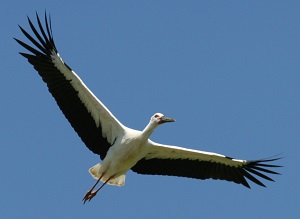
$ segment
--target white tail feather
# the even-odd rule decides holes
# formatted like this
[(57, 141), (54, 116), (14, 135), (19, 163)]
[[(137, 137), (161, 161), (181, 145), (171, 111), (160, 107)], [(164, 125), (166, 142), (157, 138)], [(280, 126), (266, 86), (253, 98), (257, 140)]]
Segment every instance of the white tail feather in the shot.
[(91, 174), (93, 178), (98, 179), (99, 179), (100, 175), (100, 172), (101, 164), (99, 163), (89, 169), (89, 173)]
[[(107, 184), (119, 186), (123, 186), (125, 184), (125, 180), (126, 176), (127, 175), (123, 174), (119, 176), (108, 181)], [(101, 175), (102, 173), (101, 168), (101, 164), (99, 163), (89, 169), (89, 173), (91, 174), (93, 178), (98, 179)], [(105, 176), (101, 178), (102, 183), (103, 182), (105, 182), (108, 178), (109, 177)]]

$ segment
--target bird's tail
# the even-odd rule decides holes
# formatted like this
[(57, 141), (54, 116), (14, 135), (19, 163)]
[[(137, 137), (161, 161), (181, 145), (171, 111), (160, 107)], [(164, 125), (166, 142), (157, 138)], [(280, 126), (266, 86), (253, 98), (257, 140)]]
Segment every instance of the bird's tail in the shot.
[[(111, 185), (122, 186), (125, 184), (125, 180), (126, 176), (127, 175), (123, 174), (115, 178), (109, 180), (107, 183)], [(99, 163), (89, 169), (89, 173), (91, 174), (93, 178), (98, 179), (102, 174), (101, 168), (101, 164)], [(108, 178), (109, 177), (105, 176), (101, 178), (102, 183), (103, 182), (105, 182)]]

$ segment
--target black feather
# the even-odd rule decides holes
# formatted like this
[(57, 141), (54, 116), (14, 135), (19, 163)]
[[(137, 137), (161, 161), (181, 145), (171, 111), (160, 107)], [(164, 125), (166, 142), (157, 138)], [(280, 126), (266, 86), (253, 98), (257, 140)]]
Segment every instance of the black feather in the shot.
[[(28, 17), (28, 21), (31, 29), (37, 40), (20, 26), (20, 29), (26, 37), (36, 48), (33, 47), (25, 43), (18, 39), (15, 39), (18, 43), (32, 54), (29, 54), (21, 52), (20, 54), (28, 60), (38, 72), (39, 74), (47, 85), (50, 92), (55, 99), (59, 107), (74, 129), (89, 149), (93, 152), (100, 155), (101, 159), (104, 159), (108, 150), (112, 145), (101, 135), (102, 131), (101, 124), (97, 126), (92, 116), (84, 104), (78, 96), (78, 91), (76, 91), (72, 85), (70, 80), (67, 80), (63, 73), (54, 65), (51, 55), (53, 54), (57, 54), (57, 50), (53, 39), (50, 15), (48, 20), (46, 12), (45, 13), (45, 29), (44, 29), (37, 13), (36, 17), (40, 33), (38, 31), (34, 26), (31, 20)], [(72, 74), (70, 67), (65, 64), (70, 71), (69, 74)]]
[[(200, 179), (211, 179), (232, 181), (233, 182), (244, 185), (246, 187), (251, 188), (245, 178), (261, 186), (266, 187), (263, 183), (254, 176), (257, 176), (270, 181), (274, 181), (275, 180), (257, 171), (265, 172), (271, 174), (278, 174), (278, 173), (261, 167), (261, 166), (268, 167), (279, 167), (281, 166), (266, 164), (266, 163), (278, 160), (281, 158), (270, 159), (266, 159), (251, 161), (246, 162), (239, 166), (231, 166), (221, 163), (210, 161), (195, 160), (185, 159), (160, 159), (155, 158), (151, 159), (143, 159), (137, 162), (137, 164), (131, 168), (135, 172), (140, 174), (161, 175), (177, 176), (182, 177), (186, 177)], [(228, 157), (227, 157), (227, 159), (233, 159)]]

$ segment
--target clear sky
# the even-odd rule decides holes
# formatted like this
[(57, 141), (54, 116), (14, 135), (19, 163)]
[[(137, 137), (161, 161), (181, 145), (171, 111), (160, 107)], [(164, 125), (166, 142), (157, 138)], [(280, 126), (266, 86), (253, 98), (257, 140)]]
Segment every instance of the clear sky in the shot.
[[(0, 189), (0, 218), (209, 218), (299, 218), (300, 117), (300, 1), (95, 1), (91, 3), (87, 1), (64, 1), (53, 0), (46, 3), (37, 0), (19, 1), (11, 0), (1, 4), (0, 14), (1, 82), (1, 117), (0, 130), (1, 136), (0, 159), (1, 184)], [(99, 162), (99, 157), (88, 150), (63, 116), (41, 79), (27, 61), (17, 53), (23, 50), (12, 38), (25, 39), (17, 25), (28, 29), (27, 15), (34, 20), (36, 11), (42, 15), (45, 9), (51, 13), (53, 33), (60, 54), (66, 63), (74, 69), (97, 96), (123, 124), (136, 129), (143, 129), (155, 111), (177, 119), (176, 123), (166, 124), (158, 128), (150, 138), (156, 142), (215, 152), (242, 159), (259, 159), (282, 153), (284, 159), (275, 163), (285, 167), (277, 170), (283, 174), (272, 176), (276, 182), (264, 182), (268, 188), (263, 188), (251, 183), (252, 190), (229, 182), (209, 180), (204, 181), (184, 178), (140, 175), (128, 171), (125, 187), (106, 186), (90, 203), (83, 205), (82, 198), (95, 181), (87, 172), (89, 168)]]

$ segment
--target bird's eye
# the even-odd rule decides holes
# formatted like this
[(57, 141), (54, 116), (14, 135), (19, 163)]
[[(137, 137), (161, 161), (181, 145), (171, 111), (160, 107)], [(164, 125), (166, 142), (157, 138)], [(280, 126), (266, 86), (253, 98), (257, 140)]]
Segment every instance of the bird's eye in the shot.
[(156, 118), (158, 118), (160, 116), (156, 114), (156, 115), (153, 116)]

